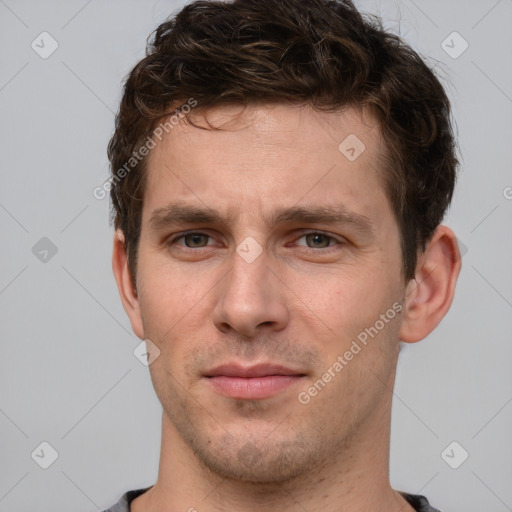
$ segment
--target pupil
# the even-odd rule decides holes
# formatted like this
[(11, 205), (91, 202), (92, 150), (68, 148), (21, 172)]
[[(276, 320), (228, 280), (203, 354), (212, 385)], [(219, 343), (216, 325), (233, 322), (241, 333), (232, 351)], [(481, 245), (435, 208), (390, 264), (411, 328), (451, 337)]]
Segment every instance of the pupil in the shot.
[[(200, 241), (203, 235), (197, 234), (193, 234), (195, 235), (191, 235), (192, 241), (192, 245), (194, 245), (199, 244), (200, 246)], [(199, 242), (198, 240), (199, 238)]]
[(320, 234), (309, 235), (314, 238), (314, 242), (312, 243), (316, 244), (320, 243), (321, 246), (322, 244), (322, 239), (324, 239), (324, 243), (326, 239), (325, 235), (321, 234)]

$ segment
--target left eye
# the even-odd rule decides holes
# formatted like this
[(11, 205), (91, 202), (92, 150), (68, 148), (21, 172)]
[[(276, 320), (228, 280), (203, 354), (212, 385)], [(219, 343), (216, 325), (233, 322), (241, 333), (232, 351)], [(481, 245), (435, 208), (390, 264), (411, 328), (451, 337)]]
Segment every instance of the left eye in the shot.
[[(298, 239), (306, 238), (306, 244), (309, 248), (318, 249), (326, 248), (333, 244), (330, 242), (339, 242), (333, 237), (329, 235), (319, 232), (313, 232), (309, 233), (306, 233)], [(311, 243), (313, 246), (308, 245)]]

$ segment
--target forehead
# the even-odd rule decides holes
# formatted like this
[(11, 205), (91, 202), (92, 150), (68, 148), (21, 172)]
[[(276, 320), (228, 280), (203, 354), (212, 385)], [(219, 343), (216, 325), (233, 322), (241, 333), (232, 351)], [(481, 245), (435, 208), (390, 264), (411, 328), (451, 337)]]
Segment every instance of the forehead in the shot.
[[(346, 107), (336, 112), (325, 112), (316, 110), (308, 104), (252, 103), (244, 107), (237, 104), (220, 105), (203, 110), (193, 111), (169, 132), (162, 145), (171, 144), (176, 141), (180, 144), (187, 143), (192, 136), (197, 143), (210, 138), (220, 130), (225, 140), (236, 139), (239, 143), (244, 139), (250, 144), (272, 145), (292, 148), (296, 151), (315, 152), (336, 147), (349, 135), (358, 136), (368, 142), (370, 152), (381, 150), (380, 130), (377, 121), (367, 108)], [(196, 127), (187, 122), (189, 117)]]
[(148, 220), (150, 212), (175, 198), (211, 208), (224, 206), (226, 211), (249, 214), (264, 211), (271, 215), (273, 205), (286, 206), (342, 202), (353, 209), (372, 210), (372, 202), (386, 200), (380, 178), (383, 173), (381, 154), (383, 147), (377, 123), (367, 111), (350, 108), (334, 113), (318, 112), (308, 105), (254, 104), (244, 108), (239, 105), (218, 106), (202, 112), (192, 112), (193, 125), (183, 120), (165, 135), (148, 156), (143, 219)]

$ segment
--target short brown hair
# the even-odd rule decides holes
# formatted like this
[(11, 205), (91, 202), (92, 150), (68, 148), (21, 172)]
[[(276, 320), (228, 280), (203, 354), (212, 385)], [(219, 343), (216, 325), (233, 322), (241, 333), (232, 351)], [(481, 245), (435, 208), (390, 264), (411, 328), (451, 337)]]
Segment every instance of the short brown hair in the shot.
[(134, 285), (145, 184), (145, 157), (120, 179), (116, 171), (126, 164), (174, 107), (192, 97), (200, 110), (223, 104), (248, 104), (252, 102), (306, 103), (319, 111), (335, 112), (350, 105), (368, 108), (378, 121), (386, 147), (385, 170), (385, 189), (401, 232), (404, 279), (411, 279), (414, 275), (419, 250), (423, 251), (434, 230), (441, 222), (452, 197), (456, 176), (457, 160), (450, 118), (450, 104), (441, 83), (423, 59), (398, 37), (384, 30), (378, 18), (361, 15), (350, 0), (235, 0), (231, 2), (196, 0), (161, 24), (148, 42), (146, 54), (127, 77), (113, 135), (108, 147), (112, 175), (110, 192), (114, 225), (124, 232), (129, 267)]

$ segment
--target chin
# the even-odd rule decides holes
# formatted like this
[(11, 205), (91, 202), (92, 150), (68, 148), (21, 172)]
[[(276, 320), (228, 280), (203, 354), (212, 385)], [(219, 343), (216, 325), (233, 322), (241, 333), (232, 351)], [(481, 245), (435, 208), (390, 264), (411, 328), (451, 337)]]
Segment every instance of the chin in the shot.
[(307, 444), (298, 440), (292, 441), (288, 440), (270, 441), (266, 439), (262, 439), (257, 442), (249, 441), (239, 438), (234, 440), (233, 436), (225, 435), (216, 446), (214, 442), (204, 444), (195, 442), (193, 447), (195, 454), (203, 465), (211, 471), (227, 479), (248, 483), (263, 484), (280, 484), (293, 480), (310, 471), (312, 467), (319, 463), (319, 453), (314, 451), (311, 444)]

